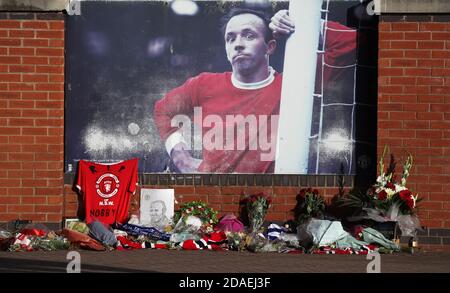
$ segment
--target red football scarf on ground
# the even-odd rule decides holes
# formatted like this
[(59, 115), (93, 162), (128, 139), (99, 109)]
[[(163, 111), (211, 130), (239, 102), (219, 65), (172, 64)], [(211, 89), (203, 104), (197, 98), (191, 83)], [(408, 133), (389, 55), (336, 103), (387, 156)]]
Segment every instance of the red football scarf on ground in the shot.
[(117, 237), (118, 243), (117, 249), (119, 250), (130, 249), (138, 249), (145, 248), (145, 245), (137, 242), (134, 242), (130, 240), (123, 236), (119, 236)]
[(361, 249), (345, 248), (341, 249), (337, 248), (332, 248), (328, 246), (325, 246), (318, 249), (316, 249), (311, 253), (314, 254), (349, 254), (364, 255), (368, 254), (368, 253), (376, 250), (377, 246), (375, 245), (364, 245), (359, 248)]
[(137, 172), (138, 168), (138, 159), (134, 159), (114, 164), (101, 164), (80, 160), (78, 168), (77, 188), (82, 192), (85, 206), (86, 216), (86, 222), (90, 223), (96, 219), (102, 223), (111, 225), (115, 222), (123, 223), (127, 221), (130, 195), (134, 194), (138, 180)]
[(199, 240), (186, 240), (178, 244), (185, 250), (200, 250), (204, 249), (209, 250), (222, 250), (221, 245), (225, 243), (227, 243), (227, 238), (224, 232), (222, 231), (218, 231), (214, 232), (209, 235), (205, 235)]

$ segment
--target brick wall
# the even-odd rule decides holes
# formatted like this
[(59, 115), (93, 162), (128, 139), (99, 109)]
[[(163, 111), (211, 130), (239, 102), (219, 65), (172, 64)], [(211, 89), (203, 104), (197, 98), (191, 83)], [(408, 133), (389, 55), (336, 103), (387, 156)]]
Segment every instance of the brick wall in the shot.
[(0, 222), (18, 219), (26, 219), (45, 222), (59, 222), (62, 215), (63, 203), (64, 99), (64, 22), (62, 13), (0, 13)]
[[(404, 157), (409, 151), (414, 157), (414, 165), (408, 185), (424, 199), (420, 206), (419, 214), (422, 224), (430, 228), (440, 228), (436, 231), (446, 231), (442, 228), (450, 228), (450, 67), (450, 17), (446, 15), (389, 15), (381, 17), (379, 28), (379, 84), (378, 107), (378, 152), (380, 156), (386, 143), (397, 158)], [(439, 241), (436, 237), (432, 244), (450, 244), (450, 237)], [(402, 164), (398, 164), (399, 172)]]

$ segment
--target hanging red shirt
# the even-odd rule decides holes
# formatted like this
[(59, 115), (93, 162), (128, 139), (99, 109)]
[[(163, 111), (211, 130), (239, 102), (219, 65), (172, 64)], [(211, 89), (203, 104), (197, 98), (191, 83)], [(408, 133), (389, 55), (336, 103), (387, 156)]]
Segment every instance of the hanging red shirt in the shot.
[(106, 224), (112, 224), (115, 222), (123, 223), (127, 221), (130, 195), (135, 193), (138, 180), (137, 172), (138, 168), (138, 159), (134, 159), (112, 164), (102, 164), (81, 160), (79, 161), (77, 181), (76, 186), (83, 195), (86, 214), (86, 222), (89, 223), (96, 220)]

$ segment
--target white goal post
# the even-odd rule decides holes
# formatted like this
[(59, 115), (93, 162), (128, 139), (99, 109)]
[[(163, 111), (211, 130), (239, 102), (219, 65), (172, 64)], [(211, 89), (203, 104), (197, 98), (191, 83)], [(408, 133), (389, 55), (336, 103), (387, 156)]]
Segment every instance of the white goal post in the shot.
[(317, 61), (317, 52), (320, 36), (322, 0), (291, 0), (289, 4), (289, 15), (294, 22), (296, 31), (287, 39), (284, 63), (282, 90), (281, 96), (277, 143), (275, 162), (275, 174), (308, 174), (308, 162), (310, 137)]

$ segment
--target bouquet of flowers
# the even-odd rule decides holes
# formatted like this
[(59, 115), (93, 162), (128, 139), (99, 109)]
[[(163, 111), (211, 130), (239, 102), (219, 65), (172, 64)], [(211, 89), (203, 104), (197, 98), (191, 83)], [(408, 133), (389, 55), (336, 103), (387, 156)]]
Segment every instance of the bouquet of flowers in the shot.
[(70, 244), (66, 237), (58, 235), (53, 231), (45, 235), (30, 235), (19, 233), (16, 235), (14, 243), (7, 249), (10, 251), (46, 251), (65, 250), (69, 249)]
[(405, 186), (413, 163), (413, 158), (409, 154), (403, 165), (403, 171), (401, 179), (398, 183), (395, 171), (396, 163), (392, 154), (389, 167), (385, 170), (384, 161), (384, 157), (387, 151), (386, 146), (379, 162), (380, 174), (377, 178), (375, 184), (364, 193), (355, 190), (350, 193), (347, 198), (343, 199), (343, 205), (358, 207), (365, 211), (368, 214), (364, 217), (379, 222), (386, 222), (390, 221), (398, 223), (403, 235), (411, 235), (419, 226), (418, 219), (415, 214), (417, 204), (420, 200), (417, 194), (415, 195)]
[[(405, 162), (401, 182), (397, 184), (393, 168), (388, 174), (382, 171), (378, 177), (375, 184), (368, 190), (368, 195), (373, 197), (374, 201), (373, 202), (376, 208), (386, 213), (392, 206), (396, 205), (402, 214), (413, 214), (418, 200), (418, 195), (414, 195), (406, 186), (406, 180), (409, 174), (409, 171), (412, 165), (412, 157), (410, 154)], [(383, 166), (382, 162), (380, 160), (380, 171)]]
[(301, 189), (297, 197), (297, 204), (294, 209), (294, 213), (295, 219), (299, 222), (297, 223), (302, 223), (311, 218), (323, 218), (323, 214), (325, 209), (325, 204), (324, 200), (320, 195), (317, 189), (306, 188), (308, 189)]
[(202, 223), (201, 229), (205, 232), (213, 232), (213, 225), (217, 224), (218, 220), (217, 216), (218, 212), (211, 208), (207, 206), (205, 202), (199, 201), (191, 201), (181, 206), (179, 211), (176, 212), (174, 216), (174, 222), (177, 223), (181, 219), (186, 220), (190, 216), (194, 216), (200, 219)]
[(246, 207), (249, 220), (250, 224), (250, 228), (251, 232), (258, 232), (264, 222), (267, 211), (271, 205), (272, 202), (271, 197), (263, 193), (252, 195), (246, 198)]
[(246, 233), (242, 232), (236, 232), (226, 231), (225, 233), (227, 237), (228, 245), (228, 249), (234, 251), (244, 251), (245, 249), (246, 242), (245, 242), (247, 235)]

